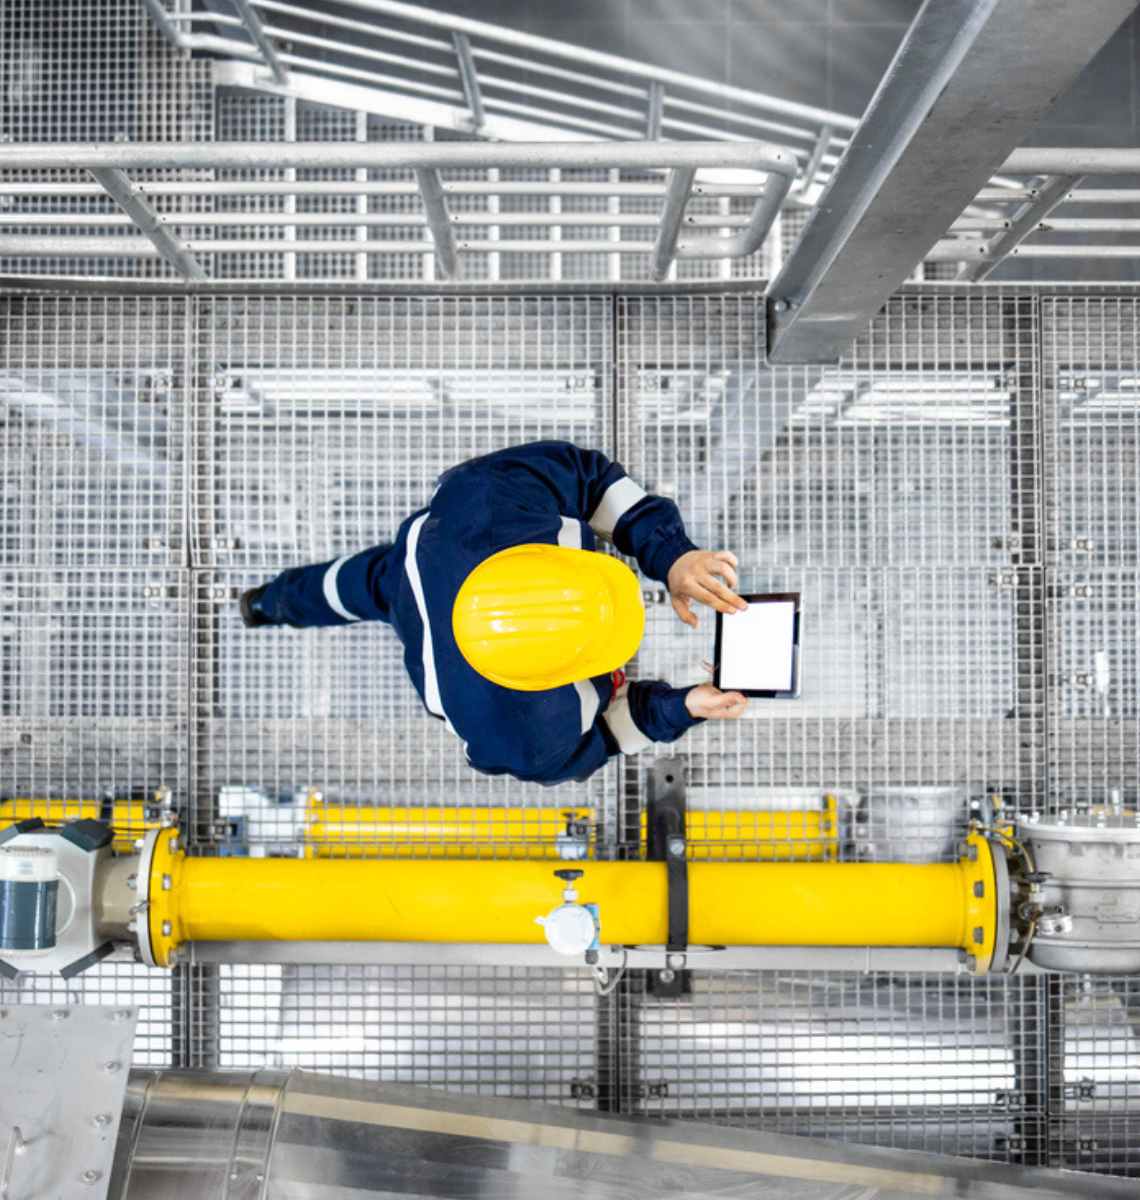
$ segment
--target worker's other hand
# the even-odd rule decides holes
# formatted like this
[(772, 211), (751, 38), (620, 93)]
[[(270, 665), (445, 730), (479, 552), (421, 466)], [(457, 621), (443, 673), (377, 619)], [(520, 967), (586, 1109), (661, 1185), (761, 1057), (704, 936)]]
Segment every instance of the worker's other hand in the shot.
[(739, 585), (736, 572), (737, 559), (731, 552), (694, 550), (681, 555), (674, 563), (668, 574), (667, 585), (675, 612), (684, 623), (694, 628), (698, 627), (699, 621), (691, 606), (691, 600), (697, 600), (725, 614), (746, 609), (748, 604), (731, 590)]
[(685, 705), (690, 715), (695, 718), (710, 719), (735, 719), (741, 716), (747, 706), (747, 698), (739, 692), (724, 692), (711, 684), (701, 684), (692, 688), (685, 697)]

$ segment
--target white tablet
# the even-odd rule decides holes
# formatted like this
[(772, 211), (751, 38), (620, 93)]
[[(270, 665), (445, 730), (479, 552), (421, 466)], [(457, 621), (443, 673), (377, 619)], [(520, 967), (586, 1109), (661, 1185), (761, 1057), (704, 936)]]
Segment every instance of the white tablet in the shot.
[(716, 620), (715, 660), (714, 683), (723, 691), (738, 691), (750, 697), (793, 699), (799, 696), (800, 639), (800, 595), (796, 593), (744, 595), (749, 606), (747, 610), (726, 615), (718, 613)]

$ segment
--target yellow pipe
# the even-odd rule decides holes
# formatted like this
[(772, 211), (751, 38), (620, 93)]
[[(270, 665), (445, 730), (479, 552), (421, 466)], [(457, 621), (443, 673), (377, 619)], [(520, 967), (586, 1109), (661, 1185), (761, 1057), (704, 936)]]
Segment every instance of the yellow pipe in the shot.
[[(40, 818), (46, 825), (55, 826), (81, 819), (105, 820), (105, 806), (100, 801), (72, 799), (13, 798), (0, 801), (0, 828), (13, 822), (30, 818)], [(162, 822), (146, 817), (147, 806), (144, 802), (115, 800), (111, 805), (111, 823), (114, 833), (113, 847), (117, 853), (128, 853), (134, 849), (135, 842), (151, 829), (158, 828)]]
[[(166, 964), (173, 949), (187, 940), (377, 941), (542, 943), (545, 935), (534, 920), (560, 903), (562, 886), (548, 861), (365, 860), (193, 858), (171, 848), (173, 832), (160, 833), (151, 870), (149, 928), (156, 961)], [(996, 924), (994, 869), (989, 844), (976, 835), (969, 838), (975, 856), (954, 864), (693, 862), (689, 865), (690, 942), (700, 945), (795, 945), (959, 947), (976, 956), (981, 972), (989, 967)], [(667, 884), (664, 864), (630, 861), (576, 863), (584, 872), (577, 885), (581, 902), (598, 904), (603, 943), (663, 945), (667, 937)]]

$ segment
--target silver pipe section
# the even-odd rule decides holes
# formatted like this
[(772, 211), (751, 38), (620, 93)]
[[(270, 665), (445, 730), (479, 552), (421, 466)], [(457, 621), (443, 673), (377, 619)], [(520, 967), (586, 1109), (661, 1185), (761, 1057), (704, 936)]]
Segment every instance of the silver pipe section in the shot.
[(638, 1123), (520, 1101), (492, 1101), (423, 1089), (291, 1073), (134, 1072), (128, 1086), (108, 1195), (111, 1200), (331, 1200), (409, 1196), (509, 1200), (623, 1200), (662, 1195), (693, 1198), (731, 1195), (738, 1200), (766, 1200), (775, 1194), (803, 1200), (837, 1200), (842, 1196), (949, 1196), (977, 1200), (1057, 1200), (1061, 1197), (1133, 1197), (1133, 1180), (1031, 1169), (682, 1122)]
[[(236, 195), (419, 195), (419, 188), (413, 181), (281, 181), (271, 180), (227, 181), (198, 180), (152, 181), (133, 181), (134, 190), (145, 196)], [(663, 184), (631, 182), (473, 181), (442, 181), (445, 195), (626, 196), (661, 198), (666, 194)], [(103, 196), (103, 189), (93, 184), (52, 182), (0, 182), (0, 196)], [(696, 181), (693, 196), (756, 198), (758, 189), (756, 185)], [(104, 223), (104, 214), (69, 214), (83, 217), (90, 224)], [(0, 225), (12, 224), (14, 213), (5, 213)], [(575, 225), (592, 214), (574, 213)], [(271, 214), (258, 212), (256, 224), (261, 224)], [(51, 223), (56, 225), (64, 214), (51, 214)], [(202, 214), (215, 221), (221, 214)], [(405, 223), (412, 214), (400, 214)], [(1140, 201), (1140, 192), (1135, 192), (1132, 199)], [(542, 214), (521, 214), (534, 219)], [(717, 217), (715, 223), (724, 225), (723, 218)]]
[(740, 232), (729, 236), (705, 236), (686, 239), (677, 246), (678, 258), (744, 257), (760, 249), (795, 180), (795, 176), (772, 174), (767, 180), (763, 194), (753, 209), (746, 225)]
[[(422, 213), (378, 213), (332, 212), (326, 213), (250, 212), (199, 213), (172, 213), (165, 219), (171, 227), (209, 226), (272, 227), (393, 226), (404, 227), (425, 226), (425, 219)], [(604, 213), (574, 213), (571, 220), (564, 213), (528, 212), (494, 214), (475, 212), (450, 214), (451, 225), (485, 227), (492, 221), (498, 226), (522, 225), (527, 226), (613, 226), (613, 216)], [(6, 214), (0, 224), (9, 227), (25, 226), (84, 227), (121, 225), (133, 226), (134, 222), (125, 214), (119, 213), (94, 216), (89, 213), (30, 213)], [(742, 227), (749, 222), (745, 216), (712, 216), (689, 217), (685, 223), (691, 227)], [(651, 214), (622, 214), (621, 225), (629, 227), (659, 227), (660, 218)], [(271, 241), (266, 249), (274, 249)], [(980, 227), (976, 222), (970, 228)]]
[(651, 278), (659, 283), (665, 279), (676, 253), (676, 245), (695, 174), (695, 169), (682, 167), (671, 170), (666, 196), (660, 219), (660, 228), (652, 252)]
[(1034, 148), (1019, 148), (1011, 153), (1000, 169), (1004, 172), (1017, 175), (1091, 175), (1140, 174), (1140, 148)]
[(118, 143), (85, 145), (15, 144), (5, 147), (5, 168), (13, 170), (48, 169), (226, 169), (243, 170), (318, 169), (364, 167), (375, 169), (553, 168), (602, 168), (649, 169), (666, 167), (737, 168), (794, 177), (798, 166), (792, 153), (771, 143), (756, 142), (664, 142), (496, 143), (468, 142), (414, 143), (317, 143), (293, 145), (249, 142), (211, 143)]

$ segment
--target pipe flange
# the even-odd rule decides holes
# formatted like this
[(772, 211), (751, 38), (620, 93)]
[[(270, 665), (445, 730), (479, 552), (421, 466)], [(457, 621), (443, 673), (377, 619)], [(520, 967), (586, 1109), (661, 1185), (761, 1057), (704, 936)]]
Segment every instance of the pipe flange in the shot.
[(1004, 847), (998, 840), (989, 840), (994, 870), (996, 909), (996, 926), (991, 970), (1003, 971), (1008, 963), (1010, 948), (1011, 924), (1011, 886), (1006, 852)]
[(183, 857), (179, 845), (177, 829), (169, 827), (149, 830), (144, 837), (139, 857), (136, 884), (139, 912), (134, 926), (140, 959), (149, 966), (170, 967), (180, 938), (175, 934), (173, 877), (178, 871)]

